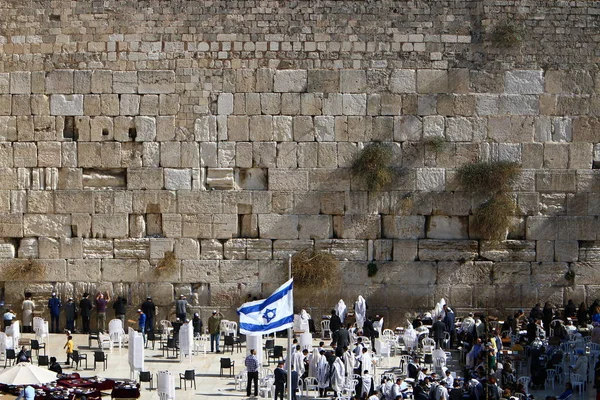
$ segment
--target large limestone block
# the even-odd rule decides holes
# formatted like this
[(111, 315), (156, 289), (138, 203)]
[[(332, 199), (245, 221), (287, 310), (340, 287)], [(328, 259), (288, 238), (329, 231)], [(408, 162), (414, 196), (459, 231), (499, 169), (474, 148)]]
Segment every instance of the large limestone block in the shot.
[(191, 190), (191, 169), (178, 169), (164, 168), (165, 189), (170, 190)]
[(234, 172), (233, 168), (208, 168), (206, 178), (206, 185), (210, 188), (215, 189), (226, 190), (230, 190), (235, 188)]
[(79, 94), (66, 95), (60, 94), (53, 94), (50, 98), (50, 111), (51, 115), (66, 116), (80, 116), (84, 115), (83, 108), (83, 95)]
[(219, 278), (220, 274), (219, 267), (219, 261), (215, 260), (182, 260), (182, 281), (187, 282), (215, 283), (219, 283)]
[(305, 249), (312, 249), (315, 243), (311, 240), (304, 239), (302, 240), (273, 240), (273, 258), (279, 260), (283, 259), (287, 260), (289, 256), (294, 254)]
[(536, 261), (536, 241), (512, 240), (505, 240), (507, 241), (498, 242), (482, 241), (480, 252), (482, 257), (494, 261)]
[(286, 93), (287, 92), (305, 92), (307, 88), (307, 70), (279, 70), (275, 72), (274, 81), (274, 92)]
[[(67, 260), (67, 276), (69, 281), (96, 282), (102, 280), (101, 271), (101, 259), (80, 259), (76, 260)], [(125, 277), (120, 269), (120, 271), (112, 270), (110, 275), (113, 279), (107, 279), (110, 281), (118, 277), (117, 281), (122, 281)], [(118, 260), (109, 260), (114, 261)]]
[(304, 191), (308, 190), (308, 170), (284, 169), (270, 169), (269, 174), (269, 190), (278, 191), (289, 191), (291, 192)]
[(345, 239), (378, 239), (381, 235), (381, 219), (380, 215), (366, 215), (354, 214), (356, 215), (336, 216), (334, 218), (334, 229), (337, 237)]
[[(39, 249), (38, 240), (35, 238), (24, 238), (20, 240), (18, 251), (18, 258), (39, 258)], [(13, 258), (14, 256), (14, 245), (13, 247)]]
[(147, 259), (149, 258), (149, 238), (129, 238), (125, 239), (114, 239), (114, 250), (115, 258), (124, 258)]
[(223, 115), (229, 115), (233, 113), (233, 93), (221, 93), (218, 97), (217, 106), (217, 110), (218, 114)]
[(123, 238), (128, 236), (128, 230), (129, 226), (127, 214), (115, 214), (111, 215), (105, 214), (96, 214), (92, 216), (92, 236), (98, 238)]
[(73, 93), (74, 87), (74, 70), (55, 70), (47, 73), (45, 85), (46, 93), (53, 94), (69, 94)]
[(83, 240), (83, 252), (84, 258), (102, 258), (100, 259), (109, 258), (113, 258), (114, 251), (113, 240), (111, 239), (91, 239), (87, 238)]
[(444, 93), (448, 92), (448, 72), (445, 70), (437, 70), (421, 69), (417, 71), (417, 89), (418, 93), (428, 94), (433, 93)]
[[(437, 270), (434, 262), (387, 262), (382, 264), (375, 278), (376, 282), (386, 283), (394, 285), (400, 282), (404, 285), (432, 285), (436, 283)], [(363, 263), (362, 267), (366, 270)]]
[(308, 92), (327, 93), (334, 93), (340, 91), (340, 75), (338, 71), (332, 70), (328, 70), (312, 69), (308, 71)]
[(512, 94), (536, 94), (543, 93), (544, 87), (543, 70), (512, 70), (505, 72), (505, 92)]
[[(569, 264), (565, 262), (540, 262), (540, 263), (531, 263), (531, 284), (535, 285), (540, 284), (550, 284), (554, 286), (569, 286), (571, 283), (564, 278), (565, 274), (569, 269)], [(588, 281), (585, 283), (593, 284), (599, 281), (596, 279), (593, 281)]]
[(12, 243), (6, 243), (0, 242), (0, 259), (14, 259), (16, 254), (15, 245)]
[(212, 216), (212, 238), (221, 239), (231, 239), (232, 237), (239, 236), (238, 227), (238, 219), (237, 215), (233, 214), (216, 214)]
[(31, 83), (31, 72), (25, 71), (21, 71), (15, 72), (10, 73), (10, 94), (29, 94), (32, 92)]
[(332, 218), (328, 215), (300, 215), (298, 222), (298, 231), (300, 239), (327, 239), (331, 237), (333, 232), (332, 227)]
[(93, 193), (88, 191), (71, 191), (67, 190), (65, 191), (59, 191), (55, 192), (55, 196), (54, 203), (56, 212), (60, 214), (79, 213), (94, 213), (94, 208)]
[(233, 282), (258, 283), (258, 262), (250, 260), (220, 260), (219, 275), (221, 283)]
[(368, 240), (343, 239), (327, 239), (323, 240), (315, 240), (315, 250), (330, 252), (335, 258), (341, 261), (362, 261), (367, 260), (368, 252)]
[(340, 92), (345, 93), (361, 93), (365, 91), (367, 87), (367, 78), (366, 71), (362, 70), (340, 70)]
[(167, 70), (142, 70), (138, 72), (138, 92), (142, 94), (173, 93), (175, 90), (175, 72)]
[(217, 191), (201, 192), (189, 191), (182, 191), (177, 194), (177, 208), (178, 212), (186, 214), (215, 214), (222, 213), (223, 208), (222, 193)]
[(471, 260), (478, 257), (478, 242), (474, 240), (419, 240), (419, 259), (424, 261), (445, 260), (451, 261), (456, 260)]
[(424, 216), (400, 216), (384, 215), (382, 220), (383, 230), (383, 237), (387, 238), (406, 239), (419, 239), (425, 237), (425, 223), (426, 221)]
[(352, 116), (359, 116), (366, 115), (367, 98), (366, 94), (343, 94), (342, 101), (343, 115)]
[(163, 168), (129, 168), (127, 171), (127, 190), (142, 190), (163, 189)]
[(393, 261), (412, 261), (416, 260), (418, 253), (418, 240), (393, 240)]
[(246, 239), (246, 256), (248, 260), (272, 260), (272, 245), (273, 241), (268, 239)]
[(416, 74), (415, 70), (403, 69), (396, 69), (392, 71), (389, 82), (389, 88), (392, 93), (416, 93)]
[(25, 214), (23, 218), (23, 232), (24, 236), (68, 237), (71, 237), (71, 215), (66, 215), (50, 214), (46, 215), (42, 214)]
[(261, 238), (270, 239), (298, 239), (298, 215), (259, 214), (258, 218), (258, 224), (260, 236)]
[(156, 119), (152, 117), (144, 116), (136, 116), (135, 119), (136, 139), (135, 140), (139, 142), (153, 141), (156, 137)]
[(114, 71), (112, 79), (113, 91), (115, 93), (137, 93), (138, 80), (138, 76), (137, 71)]
[(427, 232), (427, 238), (434, 239), (468, 239), (468, 218), (455, 216), (431, 216), (428, 221)]
[(436, 192), (445, 190), (446, 183), (445, 176), (445, 169), (439, 168), (418, 168), (416, 172), (417, 172), (417, 179), (416, 184), (417, 190), (426, 191), (434, 191)]

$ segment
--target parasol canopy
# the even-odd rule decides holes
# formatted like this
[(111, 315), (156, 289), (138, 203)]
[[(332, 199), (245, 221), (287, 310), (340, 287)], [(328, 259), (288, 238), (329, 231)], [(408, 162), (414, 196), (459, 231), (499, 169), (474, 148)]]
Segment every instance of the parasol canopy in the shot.
[(54, 372), (47, 369), (41, 368), (30, 363), (22, 362), (0, 372), (0, 383), (11, 385), (38, 385), (52, 382), (57, 380), (57, 374)]

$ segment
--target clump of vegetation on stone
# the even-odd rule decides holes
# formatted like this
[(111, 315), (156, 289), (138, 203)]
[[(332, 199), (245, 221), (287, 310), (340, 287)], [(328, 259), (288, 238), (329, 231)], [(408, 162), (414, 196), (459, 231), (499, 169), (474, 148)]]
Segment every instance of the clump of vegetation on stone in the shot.
[(432, 138), (425, 139), (423, 142), (425, 145), (436, 153), (439, 153), (443, 151), (446, 146), (446, 141), (441, 137), (430, 137)]
[(513, 199), (508, 195), (501, 193), (496, 194), (484, 203), (475, 211), (473, 221), (473, 227), (479, 234), (482, 238), (490, 240), (505, 240), (507, 230), (512, 226), (512, 219), (516, 209), (516, 205)]
[(337, 259), (329, 253), (321, 251), (315, 251), (309, 248), (298, 252), (292, 256), (292, 275), (294, 279), (294, 285), (300, 288), (314, 287), (325, 288), (333, 286), (339, 282), (339, 263)]
[(352, 173), (365, 184), (369, 191), (376, 191), (385, 189), (393, 182), (396, 172), (392, 165), (393, 155), (392, 147), (388, 144), (377, 142), (368, 145), (359, 153), (352, 166)]
[(167, 275), (173, 272), (178, 266), (177, 259), (173, 250), (165, 252), (163, 257), (158, 263), (154, 270), (155, 274), (158, 276), (162, 276)]
[(378, 267), (376, 263), (372, 262), (367, 265), (368, 275), (368, 277), (373, 277), (377, 274), (378, 270)]
[(18, 260), (15, 262), (8, 265), (4, 272), (5, 281), (26, 281), (30, 279), (38, 279), (46, 275), (46, 265), (36, 260), (29, 259), (23, 260)]
[(513, 22), (509, 21), (502, 21), (495, 25), (492, 31), (490, 36), (491, 40), (497, 47), (506, 48), (510, 48), (519, 46), (523, 42), (523, 37), (521, 27)]
[(570, 269), (566, 271), (564, 276), (565, 280), (571, 285), (574, 285), (575, 277), (576, 275), (574, 270)]
[(521, 168), (519, 164), (513, 162), (503, 161), (495, 162), (480, 162), (464, 165), (457, 170), (457, 177), (459, 182), (464, 189), (468, 191), (481, 192), (499, 192), (508, 191), (521, 173)]

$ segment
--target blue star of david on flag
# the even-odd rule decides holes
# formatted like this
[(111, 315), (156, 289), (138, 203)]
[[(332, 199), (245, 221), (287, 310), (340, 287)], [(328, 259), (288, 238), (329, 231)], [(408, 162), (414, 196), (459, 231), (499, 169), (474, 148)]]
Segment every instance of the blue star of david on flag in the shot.
[(238, 308), (240, 333), (250, 335), (266, 334), (284, 330), (293, 326), (293, 280), (291, 279), (281, 286), (266, 299), (245, 303)]
[(275, 318), (276, 314), (276, 309), (266, 309), (265, 313), (263, 314), (263, 318), (265, 319), (267, 323), (269, 323)]

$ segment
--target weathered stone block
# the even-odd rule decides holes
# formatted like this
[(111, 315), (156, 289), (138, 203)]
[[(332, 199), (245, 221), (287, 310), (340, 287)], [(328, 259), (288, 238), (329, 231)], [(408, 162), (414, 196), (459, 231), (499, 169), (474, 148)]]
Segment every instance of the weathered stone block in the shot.
[(175, 72), (168, 70), (140, 70), (138, 73), (138, 93), (150, 93), (154, 94), (159, 93), (173, 93), (175, 88)]
[(315, 240), (315, 250), (320, 251), (325, 251), (330, 253), (339, 260), (344, 261), (362, 261), (367, 260), (368, 249), (367, 240), (343, 239), (328, 239), (324, 240)]
[(113, 71), (112, 84), (114, 93), (137, 93), (138, 80), (137, 71)]
[(31, 94), (31, 72), (25, 71), (20, 71), (18, 72), (14, 72), (10, 73), (10, 94)]
[(434, 216), (429, 217), (426, 236), (431, 239), (468, 239), (468, 219), (464, 217), (452, 216)]
[(418, 253), (419, 259), (423, 261), (446, 260), (450, 261), (455, 260), (470, 260), (475, 259), (478, 255), (478, 243), (474, 240), (420, 240)]
[(343, 115), (366, 115), (366, 101), (367, 99), (366, 94), (343, 94), (342, 100), (343, 104)]
[(448, 92), (448, 72), (444, 70), (433, 70), (421, 69), (417, 71), (417, 89), (418, 93), (444, 93)]
[(392, 93), (416, 93), (416, 74), (415, 70), (403, 69), (396, 69), (391, 72), (389, 83), (389, 88)]
[(279, 70), (275, 72), (274, 81), (274, 92), (305, 92), (307, 88), (307, 70)]
[(417, 190), (428, 191), (441, 191), (445, 190), (446, 181), (445, 180), (445, 170), (440, 168), (418, 168), (416, 172), (417, 172), (416, 177), (417, 178), (416, 183)]
[(278, 191), (289, 191), (293, 192), (298, 191), (304, 191), (308, 190), (308, 171), (304, 170), (275, 169), (271, 169), (269, 173), (269, 190)]
[(512, 94), (536, 94), (543, 93), (544, 89), (543, 72), (542, 70), (514, 70), (505, 72), (505, 92)]
[(308, 78), (308, 92), (329, 93), (334, 93), (340, 91), (340, 72), (333, 70), (326, 70), (312, 69), (308, 71), (307, 79)]
[(424, 216), (400, 216), (384, 215), (382, 220), (383, 230), (382, 236), (386, 238), (409, 239), (417, 239), (425, 237), (425, 223), (426, 221)]
[(98, 238), (123, 238), (128, 236), (128, 227), (129, 227), (127, 214), (114, 214), (112, 215), (96, 214), (92, 216), (92, 236)]
[(46, 214), (25, 214), (23, 217), (23, 235), (28, 236), (64, 237), (71, 237), (71, 215)]
[(345, 216), (334, 216), (334, 230), (337, 237), (344, 239), (376, 239), (381, 237), (381, 217), (378, 215), (349, 215)]
[(274, 239), (298, 239), (298, 216), (294, 215), (288, 215), (262, 214), (258, 216), (258, 223), (260, 235), (261, 238)]
[(136, 139), (135, 140), (139, 142), (154, 141), (156, 136), (156, 119), (152, 117), (142, 116), (136, 116), (135, 119)]
[(499, 242), (482, 241), (480, 253), (482, 257), (494, 261), (536, 261), (536, 241), (510, 240), (506, 240)]
[(178, 169), (164, 168), (165, 189), (170, 190), (191, 190), (191, 169)]
[(45, 85), (46, 89), (46, 93), (53, 94), (69, 94), (73, 93), (74, 85), (74, 70), (55, 70), (47, 73)]
[(79, 116), (84, 115), (83, 108), (83, 95), (79, 94), (67, 95), (57, 94), (53, 94), (50, 98), (50, 111), (51, 115), (66, 116)]
[(437, 270), (437, 285), (449, 285), (464, 284), (481, 286), (486, 285), (490, 285), (492, 282), (492, 277), (493, 263), (484, 261), (469, 261), (465, 262), (439, 262)]
[(360, 93), (364, 92), (367, 87), (367, 82), (366, 71), (362, 70), (340, 70), (340, 92), (345, 93)]
[(217, 283), (219, 282), (219, 261), (215, 260), (182, 260), (182, 280), (188, 282)]
[(130, 190), (142, 190), (163, 189), (163, 173), (162, 168), (127, 168), (127, 188)]

